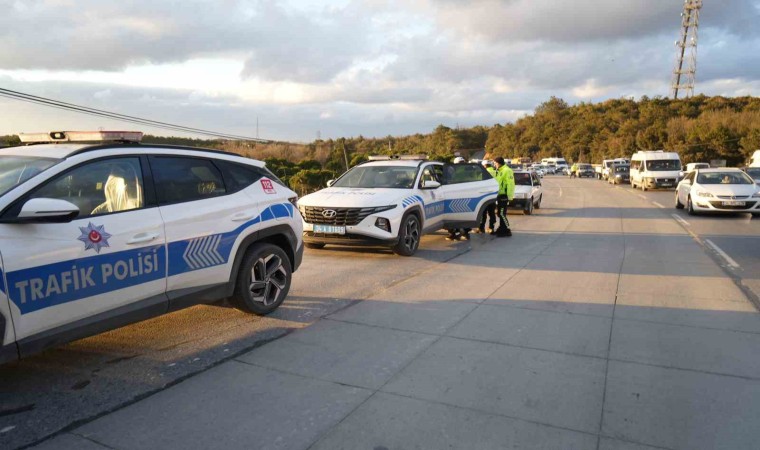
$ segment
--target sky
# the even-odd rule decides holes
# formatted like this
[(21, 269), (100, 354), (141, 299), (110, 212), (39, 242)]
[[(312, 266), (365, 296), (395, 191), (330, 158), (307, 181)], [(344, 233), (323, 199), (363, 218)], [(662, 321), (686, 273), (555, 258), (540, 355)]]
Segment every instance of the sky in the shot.
[[(192, 127), (248, 136), (260, 138), (298, 142), (354, 136), (376, 137), (430, 132), (439, 124), (464, 127), (514, 122), (554, 95), (572, 104), (625, 97), (669, 96), (683, 0), (281, 0), (0, 0), (0, 87), (105, 110)], [(696, 94), (733, 96), (760, 94), (760, 0), (705, 0), (700, 17)], [(178, 133), (56, 110), (0, 97), (0, 134), (71, 129), (139, 129), (151, 134), (174, 135)]]

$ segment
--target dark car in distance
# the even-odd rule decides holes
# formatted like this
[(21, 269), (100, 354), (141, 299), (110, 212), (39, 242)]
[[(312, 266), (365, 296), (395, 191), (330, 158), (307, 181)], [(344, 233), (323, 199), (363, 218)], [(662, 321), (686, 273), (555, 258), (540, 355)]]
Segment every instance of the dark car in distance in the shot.
[(630, 165), (614, 165), (610, 170), (610, 175), (608, 178), (608, 183), (613, 184), (630, 184)]

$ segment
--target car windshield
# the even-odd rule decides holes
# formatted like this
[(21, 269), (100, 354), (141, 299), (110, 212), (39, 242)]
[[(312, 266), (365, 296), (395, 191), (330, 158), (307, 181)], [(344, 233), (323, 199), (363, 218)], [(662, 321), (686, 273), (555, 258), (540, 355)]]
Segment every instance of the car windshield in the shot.
[(412, 189), (417, 171), (417, 167), (400, 166), (358, 166), (353, 168), (332, 185), (334, 187), (357, 188), (381, 188)]
[(531, 186), (532, 184), (531, 179), (531, 175), (528, 173), (516, 173), (514, 174), (515, 184), (518, 185), (527, 186)]
[(754, 184), (754, 181), (750, 177), (743, 173), (739, 172), (711, 172), (709, 173), (700, 173), (697, 178), (697, 183), (704, 185), (715, 185), (719, 184), (742, 185)]
[(592, 166), (588, 164), (580, 164), (579, 163), (578, 168), (582, 170), (587, 170), (591, 169)]
[(650, 171), (673, 171), (681, 169), (681, 164), (679, 160), (672, 159), (670, 160), (655, 160), (646, 162), (646, 169)]
[(20, 156), (4, 156), (0, 158), (0, 196), (4, 194), (58, 162), (58, 160), (47, 158)]
[(629, 166), (625, 166), (619, 165), (615, 167), (615, 172), (618, 173), (628, 173), (630, 168)]
[(760, 180), (760, 168), (751, 168), (746, 171), (749, 176), (756, 180)]

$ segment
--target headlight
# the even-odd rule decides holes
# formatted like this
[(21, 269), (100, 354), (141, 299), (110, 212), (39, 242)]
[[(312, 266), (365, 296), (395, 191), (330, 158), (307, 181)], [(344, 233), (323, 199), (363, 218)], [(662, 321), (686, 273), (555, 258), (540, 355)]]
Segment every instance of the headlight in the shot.
[(374, 214), (394, 209), (398, 206), (396, 205), (387, 205), (389, 206), (384, 206), (372, 208), (368, 208), (372, 210), (370, 214)]
[(760, 198), (760, 191), (756, 192), (756, 193), (752, 195), (752, 198)]
[(705, 191), (696, 191), (696, 195), (699, 197), (707, 198), (711, 198), (715, 196), (709, 192)]
[(616, 173), (615, 178), (622, 178), (622, 175), (621, 174), (617, 174)]

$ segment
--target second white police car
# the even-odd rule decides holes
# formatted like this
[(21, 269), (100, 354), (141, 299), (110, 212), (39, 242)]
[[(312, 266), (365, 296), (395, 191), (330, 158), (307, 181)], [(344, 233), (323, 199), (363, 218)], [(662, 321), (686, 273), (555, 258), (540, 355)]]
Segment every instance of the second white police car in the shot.
[(446, 164), (417, 157), (404, 157), (396, 159), (374, 160), (353, 167), (325, 189), (301, 198), (298, 203), (304, 222), (304, 240), (308, 248), (321, 248), (328, 244), (352, 246), (388, 246), (398, 255), (411, 256), (416, 252), (423, 234), (445, 228), (476, 228), (486, 207), (495, 201), (498, 190), (497, 181), (479, 164)]
[(192, 305), (229, 298), (236, 307), (252, 313), (266, 314), (277, 308), (287, 296), (293, 274), (302, 260), (302, 220), (295, 207), (296, 194), (285, 186), (260, 162), (228, 153), (195, 148), (137, 144), (142, 132), (57, 132), (37, 135), (20, 135), (22, 142), (55, 142), (0, 149), (0, 362), (22, 357), (42, 349)]

